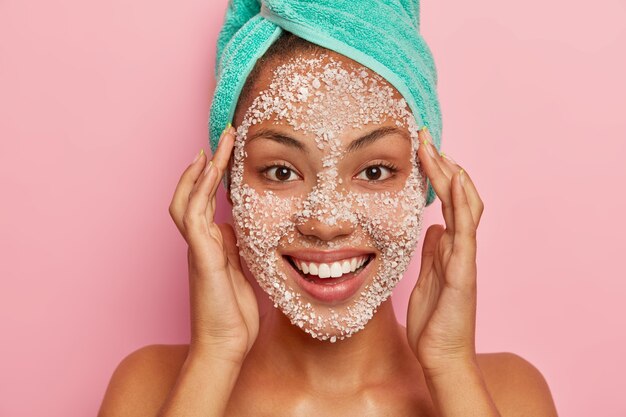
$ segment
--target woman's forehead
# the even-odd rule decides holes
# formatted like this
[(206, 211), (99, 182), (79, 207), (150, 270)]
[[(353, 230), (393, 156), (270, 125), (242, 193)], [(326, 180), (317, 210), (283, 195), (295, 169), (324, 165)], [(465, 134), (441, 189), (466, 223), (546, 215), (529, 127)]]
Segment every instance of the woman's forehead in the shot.
[[(397, 91), (380, 76), (367, 68), (341, 55), (334, 53), (335, 55), (297, 56), (268, 69), (255, 85), (259, 89), (253, 93), (253, 99), (244, 116), (244, 122), (247, 126), (248, 137), (257, 135), (261, 132), (269, 130), (293, 134), (304, 140), (315, 139), (320, 150), (326, 141), (334, 141), (337, 145), (369, 130), (373, 130), (385, 126), (390, 128), (403, 129), (406, 133), (408, 128), (407, 118), (412, 116), (405, 101)], [(271, 76), (266, 75), (271, 69)]]

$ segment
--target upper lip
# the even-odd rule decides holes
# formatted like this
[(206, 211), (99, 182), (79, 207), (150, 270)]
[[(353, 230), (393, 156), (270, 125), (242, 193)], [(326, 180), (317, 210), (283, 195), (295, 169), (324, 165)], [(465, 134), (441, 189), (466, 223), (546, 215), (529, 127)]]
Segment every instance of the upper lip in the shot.
[(296, 250), (281, 253), (285, 256), (288, 256), (308, 262), (323, 263), (327, 263), (355, 257), (375, 254), (371, 250), (351, 248), (329, 251)]

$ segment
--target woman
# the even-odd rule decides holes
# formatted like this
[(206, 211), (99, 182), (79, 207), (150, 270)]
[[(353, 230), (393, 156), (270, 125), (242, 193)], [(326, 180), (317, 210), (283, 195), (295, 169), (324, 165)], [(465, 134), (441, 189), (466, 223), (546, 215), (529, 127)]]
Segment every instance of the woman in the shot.
[[(427, 128), (417, 126), (402, 96), (379, 75), (348, 58), (288, 34), (274, 44), (248, 78), (235, 112), (234, 125), (226, 127), (211, 160), (202, 151), (181, 177), (169, 209), (172, 217), (188, 244), (192, 335), (189, 346), (147, 346), (127, 356), (114, 373), (101, 408), (100, 416), (195, 415), (234, 416), (268, 415), (441, 416), (556, 416), (548, 385), (536, 367), (512, 353), (476, 354), (474, 341), (476, 306), (476, 232), (484, 207), (472, 179), (459, 165), (437, 153)], [(409, 303), (406, 328), (397, 322), (389, 295), (406, 268), (420, 235), (428, 181), (441, 201), (445, 226), (433, 225), (425, 232), (420, 273)], [(235, 226), (213, 222), (216, 189), (225, 177)], [(260, 318), (255, 295), (242, 270), (241, 257), (276, 306)]]

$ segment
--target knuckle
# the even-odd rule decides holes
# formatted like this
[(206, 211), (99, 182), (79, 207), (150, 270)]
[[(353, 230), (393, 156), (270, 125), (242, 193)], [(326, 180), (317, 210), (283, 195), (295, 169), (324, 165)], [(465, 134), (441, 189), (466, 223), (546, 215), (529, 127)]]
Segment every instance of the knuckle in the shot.
[(197, 193), (197, 189), (198, 189), (197, 185), (194, 185), (194, 186), (189, 193), (188, 198), (188, 200), (192, 200)]
[(171, 217), (172, 217), (175, 221), (178, 216), (178, 211), (173, 202), (170, 206), (169, 205), (168, 211)]
[(186, 228), (193, 228), (197, 222), (197, 219), (192, 215), (188, 212), (186, 212), (183, 216), (182, 221)]

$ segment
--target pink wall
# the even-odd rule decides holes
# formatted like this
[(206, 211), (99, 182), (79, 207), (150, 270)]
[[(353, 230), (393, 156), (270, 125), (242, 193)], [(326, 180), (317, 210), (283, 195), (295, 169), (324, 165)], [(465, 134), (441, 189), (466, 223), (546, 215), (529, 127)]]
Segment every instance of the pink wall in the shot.
[[(114, 367), (127, 353), (143, 345), (157, 343), (184, 343), (189, 335), (185, 246), (168, 214), (168, 204), (180, 174), (201, 147), (207, 148), (207, 117), (213, 85), (214, 47), (226, 1), (58, 1), (54, 2), (5, 0), (0, 3), (0, 174), (2, 189), (0, 216), (0, 416), (94, 416)], [(423, 31), (438, 64), (444, 125), (444, 150), (466, 167), (478, 186), (486, 206), (479, 232), (479, 301), (477, 341), (479, 352), (514, 351), (534, 363), (549, 380), (561, 416), (626, 416), (622, 392), (626, 346), (626, 283), (623, 271), (626, 200), (624, 194), (626, 34), (626, 4), (620, 0), (599, 0), (592, 3), (552, 0), (457, 2), (422, 0)], [(418, 257), (393, 298), (403, 323), (408, 294), (417, 276)], [(426, 223), (443, 222), (437, 202), (429, 210)], [(221, 206), (220, 219), (227, 218), (226, 205)]]

